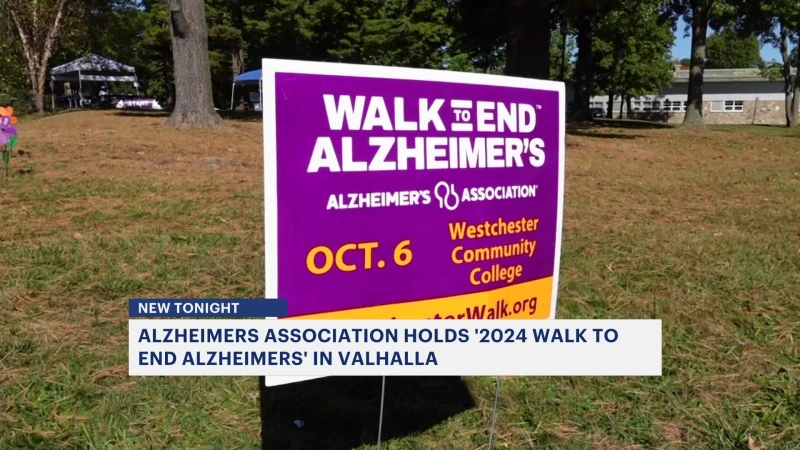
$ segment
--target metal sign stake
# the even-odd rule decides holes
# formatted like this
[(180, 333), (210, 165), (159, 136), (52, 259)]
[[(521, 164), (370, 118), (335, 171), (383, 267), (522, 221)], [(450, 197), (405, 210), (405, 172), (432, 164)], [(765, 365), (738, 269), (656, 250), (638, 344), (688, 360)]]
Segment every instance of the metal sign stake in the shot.
[(497, 416), (498, 401), (501, 383), (501, 378), (499, 375), (496, 379), (496, 387), (495, 392), (494, 403), (492, 411), (492, 418), (490, 427), (489, 438), (488, 450), (492, 450), (493, 448), (494, 435), (495, 431)]
[(382, 376), (381, 398), (378, 428), (377, 446), (377, 450), (381, 450), (381, 442), (382, 426), (384, 411), (384, 405), (386, 386), (386, 376)]

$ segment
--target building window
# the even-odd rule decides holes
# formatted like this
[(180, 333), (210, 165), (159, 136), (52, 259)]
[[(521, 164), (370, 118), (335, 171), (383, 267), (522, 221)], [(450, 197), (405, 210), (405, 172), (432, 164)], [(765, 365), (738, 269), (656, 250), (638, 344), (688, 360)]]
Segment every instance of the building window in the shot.
[(663, 111), (674, 112), (685, 112), (686, 107), (688, 104), (688, 102), (678, 102), (666, 100), (663, 104)]
[(660, 111), (661, 106), (661, 102), (657, 101), (643, 101), (642, 104), (642, 110), (645, 111)]
[(742, 112), (744, 109), (744, 102), (742, 101), (725, 101), (724, 104), (724, 111), (729, 112)]
[(740, 100), (727, 100), (725, 101), (711, 101), (711, 112), (744, 112), (744, 101)]

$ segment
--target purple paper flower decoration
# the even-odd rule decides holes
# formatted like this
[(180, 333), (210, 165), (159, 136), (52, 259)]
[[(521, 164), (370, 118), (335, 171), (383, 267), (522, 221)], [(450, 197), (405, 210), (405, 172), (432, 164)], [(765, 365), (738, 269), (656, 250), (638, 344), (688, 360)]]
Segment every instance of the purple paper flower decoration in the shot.
[(0, 127), (0, 145), (6, 145), (10, 141), (11, 137), (16, 135), (17, 131), (15, 127), (8, 126), (10, 127)]
[(9, 106), (10, 107), (0, 107), (0, 152), (5, 168), (5, 174), (7, 178), (9, 174), (8, 166), (11, 155), (11, 150), (17, 142), (17, 131), (15, 125), (18, 121), (14, 114), (13, 108)]
[(10, 116), (3, 116), (0, 119), (0, 145), (5, 145), (10, 141), (11, 137), (16, 135), (17, 131), (16, 127), (12, 126), (12, 122)]

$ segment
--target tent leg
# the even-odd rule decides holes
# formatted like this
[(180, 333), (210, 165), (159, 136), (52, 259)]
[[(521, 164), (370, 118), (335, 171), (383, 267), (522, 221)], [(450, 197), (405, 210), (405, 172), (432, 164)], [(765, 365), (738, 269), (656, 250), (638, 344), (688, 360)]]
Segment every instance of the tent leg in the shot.
[(235, 87), (235, 83), (232, 84), (231, 99), (230, 110), (233, 111), (234, 107), (234, 97)]
[(81, 72), (79, 69), (78, 73), (79, 83), (79, 106), (82, 107), (83, 105), (83, 99), (82, 80)]

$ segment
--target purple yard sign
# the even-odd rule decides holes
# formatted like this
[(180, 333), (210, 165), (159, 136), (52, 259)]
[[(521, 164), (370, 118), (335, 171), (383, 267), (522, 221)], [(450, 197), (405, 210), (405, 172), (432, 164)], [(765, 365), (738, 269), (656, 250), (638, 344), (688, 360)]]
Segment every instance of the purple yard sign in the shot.
[(564, 159), (564, 84), (558, 82), (448, 71), (275, 60), (263, 60), (266, 297), (288, 299), (289, 318), (323, 319), (546, 319), (555, 317), (563, 205)]

